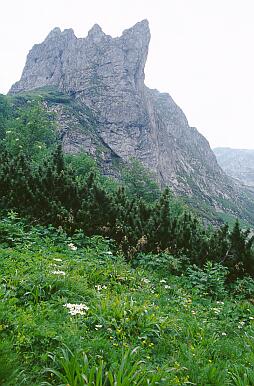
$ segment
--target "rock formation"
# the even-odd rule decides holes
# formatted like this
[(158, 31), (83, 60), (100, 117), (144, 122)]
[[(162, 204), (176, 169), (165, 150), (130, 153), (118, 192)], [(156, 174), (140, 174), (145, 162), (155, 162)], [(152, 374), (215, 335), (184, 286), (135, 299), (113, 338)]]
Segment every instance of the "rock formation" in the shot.
[(254, 150), (242, 149), (220, 148), (216, 148), (213, 150), (217, 158), (218, 163), (227, 174), (232, 177), (238, 180), (245, 185), (253, 189), (254, 189)]
[(110, 173), (115, 159), (126, 161), (131, 157), (135, 157), (151, 170), (161, 186), (169, 185), (175, 192), (192, 197), (194, 201), (198, 198), (220, 211), (224, 209), (222, 204), (223, 200), (238, 202), (238, 209), (242, 204), (238, 188), (218, 165), (215, 157), (206, 139), (194, 128), (190, 127), (184, 114), (169, 95), (147, 88), (144, 83), (144, 68), (148, 52), (150, 33), (148, 21), (144, 20), (123, 32), (121, 37), (114, 38), (104, 33), (98, 25), (94, 25), (86, 38), (77, 38), (72, 29), (61, 31), (58, 27), (51, 31), (43, 43), (35, 45), (29, 53), (20, 81), (11, 86), (10, 95), (48, 87), (53, 87), (70, 97), (71, 103), (67, 106), (60, 103), (54, 103), (49, 107), (56, 112), (59, 128), (65, 151), (74, 153), (86, 151), (96, 156), (100, 155), (104, 169)]

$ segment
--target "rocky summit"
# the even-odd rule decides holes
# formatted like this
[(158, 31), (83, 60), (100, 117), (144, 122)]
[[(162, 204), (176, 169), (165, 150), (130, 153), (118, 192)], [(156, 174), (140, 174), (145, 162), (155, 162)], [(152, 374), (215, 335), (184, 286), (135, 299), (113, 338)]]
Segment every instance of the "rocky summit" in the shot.
[[(144, 83), (144, 69), (148, 52), (150, 37), (148, 20), (144, 20), (124, 31), (120, 37), (113, 38), (103, 32), (99, 25), (94, 25), (85, 38), (77, 38), (72, 29), (62, 31), (58, 28), (53, 29), (41, 44), (36, 44), (28, 54), (26, 64), (20, 80), (11, 87), (10, 94), (28, 93), (32, 90), (46, 96), (45, 101), (47, 108), (56, 113), (57, 124), (64, 150), (71, 153), (87, 152), (98, 158), (106, 174), (112, 173), (117, 162), (127, 162), (131, 158), (136, 158), (152, 172), (160, 186), (170, 186), (174, 192), (185, 196), (201, 209), (207, 205), (217, 213), (228, 212), (241, 216), (250, 204), (245, 192), (226, 175), (218, 164), (207, 140), (195, 128), (190, 127), (184, 114), (169, 95), (146, 87)], [(242, 217), (249, 219), (247, 214)]]

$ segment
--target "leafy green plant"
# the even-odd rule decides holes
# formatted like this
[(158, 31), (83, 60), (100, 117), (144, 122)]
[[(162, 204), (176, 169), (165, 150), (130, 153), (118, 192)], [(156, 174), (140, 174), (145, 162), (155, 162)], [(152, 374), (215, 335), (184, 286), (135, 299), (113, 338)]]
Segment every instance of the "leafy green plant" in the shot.
[[(85, 353), (75, 352), (71, 351), (67, 346), (61, 349), (61, 353), (57, 356), (53, 354), (49, 354), (49, 355), (55, 367), (45, 369), (45, 372), (51, 375), (54, 375), (57, 380), (61, 382), (59, 385), (66, 385), (77, 386), (86, 385), (90, 386), (94, 385), (98, 386), (102, 386), (106, 385), (105, 380), (105, 366), (102, 360), (98, 366), (92, 365), (94, 366), (89, 365), (88, 357)], [(48, 382), (44, 382), (43, 385), (52, 385)]]
[[(134, 385), (141, 386), (149, 385), (153, 386), (158, 384), (158, 381), (161, 381), (161, 374), (150, 374), (143, 369), (143, 361), (133, 361), (137, 348), (122, 353), (122, 359), (120, 364), (115, 364), (109, 370), (103, 360), (100, 360), (98, 365), (90, 365), (87, 355), (85, 353), (75, 352), (71, 351), (67, 346), (61, 349), (61, 354), (57, 356), (49, 353), (49, 356), (52, 360), (55, 367), (48, 368), (44, 371), (54, 377), (61, 382), (58, 386), (63, 386), (67, 384), (71, 386), (81, 386), (85, 385), (92, 386), (130, 386)], [(43, 385), (52, 385), (52, 383), (47, 382), (43, 382)]]
[(54, 126), (53, 116), (48, 113), (44, 107), (40, 99), (38, 98), (31, 100), (27, 100), (21, 108), (16, 108), (15, 117), (6, 123), (5, 139), (3, 139), (3, 143), (12, 154), (17, 154), (21, 151), (28, 157), (32, 158), (39, 163), (46, 153), (48, 148), (53, 147), (56, 143), (56, 136)]
[(226, 294), (225, 283), (228, 271), (226, 267), (223, 266), (219, 263), (206, 262), (203, 268), (200, 268), (195, 265), (188, 267), (186, 273), (189, 281), (189, 285), (196, 291), (204, 295), (208, 295), (217, 298), (223, 298)]
[(158, 199), (160, 195), (160, 190), (151, 172), (142, 165), (138, 160), (134, 159), (130, 159), (128, 163), (122, 168), (121, 175), (123, 183), (126, 188), (127, 192), (132, 196), (136, 196), (145, 200), (146, 202), (151, 203)]
[(247, 369), (244, 367), (240, 365), (235, 365), (231, 371), (230, 370), (231, 376), (231, 380), (232, 378), (233, 385), (238, 386), (246, 386), (253, 385), (254, 383), (254, 369), (248, 368)]
[(254, 279), (251, 277), (247, 276), (242, 279), (238, 278), (234, 284), (233, 282), (232, 289), (233, 293), (241, 297), (246, 298), (254, 298)]
[(138, 348), (136, 348), (122, 353), (122, 359), (120, 365), (118, 365), (116, 369), (115, 366), (107, 372), (107, 377), (109, 386), (113, 386), (117, 385), (122, 386), (129, 386), (133, 385), (142, 386), (149, 385), (154, 386), (159, 384), (163, 385), (165, 380), (163, 377), (163, 372), (150, 371), (146, 371), (143, 366), (144, 362), (141, 360), (135, 361), (136, 352)]
[(162, 253), (156, 254), (149, 253), (145, 254), (145, 253), (138, 254), (136, 258), (132, 262), (133, 266), (135, 267), (139, 266), (143, 268), (164, 272), (164, 274), (175, 274), (182, 273), (189, 261), (187, 257), (183, 256), (177, 257), (172, 255), (168, 253)]
[[(1, 340), (0, 343), (0, 385), (6, 386), (13, 385), (15, 378), (18, 374), (20, 371), (15, 364), (17, 357), (13, 346), (9, 340)], [(1, 329), (1, 325), (0, 323), (0, 327)]]

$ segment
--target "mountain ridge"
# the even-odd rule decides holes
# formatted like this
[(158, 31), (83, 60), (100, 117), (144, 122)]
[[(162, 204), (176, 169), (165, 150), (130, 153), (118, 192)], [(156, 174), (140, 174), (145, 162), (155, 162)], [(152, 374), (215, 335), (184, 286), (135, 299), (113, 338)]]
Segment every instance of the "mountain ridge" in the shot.
[[(72, 29), (62, 31), (58, 28), (53, 29), (42, 43), (35, 45), (29, 53), (20, 81), (14, 84), (9, 93), (14, 95), (46, 87), (54, 87), (61, 92), (70, 96), (75, 107), (75, 114), (63, 104), (46, 105), (55, 112), (64, 150), (73, 154), (84, 151), (101, 158), (104, 170), (110, 173), (115, 160), (126, 162), (131, 158), (136, 158), (152, 172), (160, 186), (170, 186), (175, 193), (186, 196), (197, 206), (204, 203), (218, 212), (228, 211), (237, 216), (246, 208), (245, 199), (249, 202), (249, 198), (242, 198), (243, 192), (233, 180), (225, 174), (217, 162), (207, 140), (194, 128), (189, 126), (186, 116), (169, 94), (150, 89), (144, 83), (145, 75), (144, 70), (151, 36), (148, 21), (144, 20), (123, 31), (120, 37), (113, 38), (103, 32), (96, 23), (90, 30), (86, 38), (77, 38)], [(87, 131), (86, 123), (93, 128)], [(225, 208), (225, 202), (233, 203)]]
[(218, 162), (221, 167), (228, 175), (237, 180), (241, 183), (250, 188), (254, 189), (254, 149), (235, 149), (228, 147), (218, 147), (213, 149), (216, 156)]

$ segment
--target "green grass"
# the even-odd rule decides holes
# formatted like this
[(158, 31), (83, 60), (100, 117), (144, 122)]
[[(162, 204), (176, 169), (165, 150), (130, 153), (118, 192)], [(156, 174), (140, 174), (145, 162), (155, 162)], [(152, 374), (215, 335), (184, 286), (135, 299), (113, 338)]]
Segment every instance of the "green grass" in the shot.
[[(222, 385), (254, 385), (254, 308), (251, 302), (225, 294), (223, 300), (209, 297), (192, 287), (188, 276), (173, 276), (169, 270), (150, 270), (139, 267), (133, 269), (120, 255), (114, 255), (114, 248), (110, 241), (95, 237), (89, 239), (76, 236), (71, 239), (66, 237), (63, 233), (40, 227), (30, 229), (25, 225), (5, 220), (0, 224), (0, 385), (108, 385)], [(70, 308), (75, 309), (74, 304), (84, 306), (74, 315), (70, 315)], [(5, 234), (6, 226), (9, 233)]]
[(71, 97), (57, 89), (55, 86), (44, 86), (46, 87), (37, 88), (33, 90), (23, 92), (12, 98), (16, 99), (23, 98), (26, 100), (29, 100), (33, 98), (40, 98), (45, 100), (50, 103), (55, 103), (70, 104), (71, 102)]

